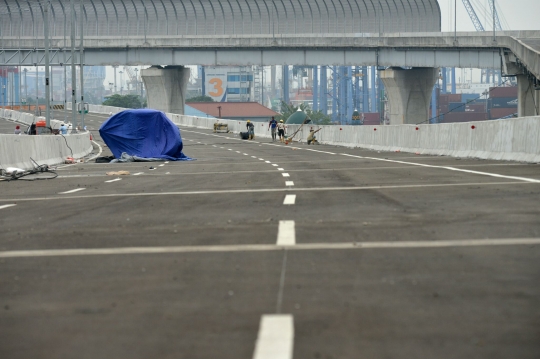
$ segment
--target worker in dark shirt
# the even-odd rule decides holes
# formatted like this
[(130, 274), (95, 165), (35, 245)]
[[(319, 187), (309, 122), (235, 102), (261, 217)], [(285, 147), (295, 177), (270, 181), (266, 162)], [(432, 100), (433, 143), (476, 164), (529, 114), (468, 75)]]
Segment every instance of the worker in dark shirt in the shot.
[(272, 117), (269, 123), (269, 128), (267, 129), (271, 130), (272, 142), (276, 141), (277, 133), (277, 121)]
[(247, 120), (246, 126), (248, 131), (248, 135), (250, 140), (254, 139), (254, 124), (249, 120)]

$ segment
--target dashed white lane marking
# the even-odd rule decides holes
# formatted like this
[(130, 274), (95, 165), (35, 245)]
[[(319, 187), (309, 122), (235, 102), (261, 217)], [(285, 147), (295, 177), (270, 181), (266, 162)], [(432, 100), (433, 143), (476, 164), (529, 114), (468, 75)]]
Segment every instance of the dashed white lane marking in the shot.
[(295, 221), (287, 220), (281, 220), (279, 223), (277, 240), (276, 244), (278, 245), (287, 246), (296, 244), (295, 235)]
[(264, 161), (264, 159), (262, 158), (258, 158), (259, 160)]
[(224, 149), (224, 147), (220, 147), (220, 149)]
[(232, 149), (227, 149), (230, 151), (232, 151)]
[(323, 153), (327, 154), (336, 155), (336, 153), (328, 152), (324, 151), (316, 150), (311, 149), (303, 148), (304, 150), (309, 151)]
[(142, 174), (144, 174), (144, 172), (137, 172), (139, 173), (134, 173), (133, 176), (138, 176)]
[[(283, 246), (279, 246), (275, 244), (248, 244), (246, 245), (184, 246), (158, 247), (134, 247), (112, 248), (68, 249), (34, 250), (6, 251), (0, 251), (0, 258), (42, 257), (59, 256), (113, 255), (130, 254), (188, 253), (244, 252), (277, 251), (283, 250)], [(504, 239), (484, 239), (417, 241), (373, 242), (316, 243), (298, 244), (288, 247), (289, 250), (333, 250), (356, 249), (395, 249), (418, 248), (440, 248), (463, 247), (500, 246), (540, 245), (540, 238), (508, 238)]]
[(68, 190), (70, 191), (61, 192), (58, 194), (68, 194), (77, 192), (87, 189), (85, 188), (75, 188), (77, 189)]
[(446, 169), (448, 170), (461, 172), (481, 175), (500, 178), (511, 179), (516, 180), (533, 183), (540, 183), (540, 180), (529, 178), (513, 176), (502, 175), (498, 174), (485, 172), (475, 171), (452, 167), (446, 166), (441, 166), (418, 163), (403, 161), (385, 159), (368, 157), (359, 156), (347, 154), (342, 154), (342, 155), (355, 158), (375, 160), (387, 162), (397, 163), (430, 168)]
[(218, 147), (216, 145), (212, 145), (212, 147)]
[(295, 204), (296, 196), (297, 195), (286, 195), (284, 200), (283, 205), (293, 205)]
[(278, 171), (284, 171), (284, 168), (278, 168)]
[(282, 176), (285, 177), (290, 177), (289, 173), (282, 173)]
[(248, 156), (248, 154), (246, 153), (244, 153), (242, 154)]
[(272, 164), (272, 166), (277, 167), (279, 165), (277, 164)]
[(293, 355), (294, 339), (294, 320), (292, 315), (288, 314), (274, 314), (270, 315), (263, 315), (261, 318), (259, 330), (254, 352), (253, 359), (292, 359)]
[(292, 181), (286, 181), (285, 184), (287, 186), (294, 186), (294, 182)]
[(272, 163), (269, 161), (265, 161), (265, 163), (270, 163), (268, 164)]
[(11, 207), (16, 206), (16, 204), (8, 204), (4, 205), (2, 205), (1, 204), (0, 209), (3, 209)]
[(108, 183), (115, 182), (117, 181), (121, 181), (123, 179), (119, 178), (117, 178), (115, 179), (107, 181), (104, 182)]
[(242, 153), (239, 151), (234, 151), (237, 153)]
[(163, 167), (164, 165), (165, 164), (160, 164), (159, 167)]
[(168, 161), (163, 162), (166, 164), (167, 164), (170, 162)]
[(255, 156), (250, 156), (253, 158), (258, 158)]

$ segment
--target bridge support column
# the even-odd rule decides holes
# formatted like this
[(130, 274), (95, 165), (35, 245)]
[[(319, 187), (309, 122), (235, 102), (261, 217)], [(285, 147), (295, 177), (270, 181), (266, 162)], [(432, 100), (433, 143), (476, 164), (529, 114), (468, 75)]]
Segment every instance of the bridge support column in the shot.
[(540, 91), (535, 89), (535, 84), (528, 76), (524, 75), (517, 75), (518, 89), (518, 116), (521, 117), (532, 116), (536, 116), (540, 115)]
[(439, 68), (414, 68), (406, 70), (401, 68), (391, 68), (381, 72), (381, 78), (386, 88), (389, 100), (388, 115), (391, 125), (400, 124), (414, 124), (428, 120), (429, 107), (433, 88), (439, 72)]
[(152, 67), (141, 70), (141, 75), (144, 82), (147, 93), (148, 108), (159, 110), (167, 113), (184, 114), (185, 96), (190, 74), (190, 69), (182, 66), (168, 66), (164, 68), (160, 67)]

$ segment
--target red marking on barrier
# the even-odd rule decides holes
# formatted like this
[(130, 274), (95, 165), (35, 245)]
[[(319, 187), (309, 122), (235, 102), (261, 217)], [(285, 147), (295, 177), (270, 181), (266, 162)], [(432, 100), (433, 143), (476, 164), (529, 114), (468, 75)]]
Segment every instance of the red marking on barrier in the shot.
[(90, 141), (94, 140), (93, 139), (92, 134), (90, 134)]
[(342, 129), (343, 128), (340, 128), (340, 132)]
[(417, 128), (416, 126), (416, 130), (419, 130), (418, 126)]
[(375, 129), (374, 127), (374, 131), (377, 131), (376, 127)]
[(476, 128), (473, 124), (471, 127), (471, 129), (475, 129)]

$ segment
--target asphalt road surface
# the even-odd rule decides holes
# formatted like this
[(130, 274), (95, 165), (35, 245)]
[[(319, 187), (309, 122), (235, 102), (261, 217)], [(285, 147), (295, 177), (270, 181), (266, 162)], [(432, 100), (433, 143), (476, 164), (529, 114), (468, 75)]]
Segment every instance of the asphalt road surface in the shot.
[[(0, 358), (100, 358), (271, 359), (470, 358), (540, 358), (540, 165), (382, 152), (327, 146), (285, 145), (265, 139), (244, 142), (232, 134), (214, 134), (208, 130), (181, 127), (185, 154), (198, 160), (186, 162), (107, 164), (88, 163), (58, 167), (58, 178), (52, 180), (0, 182)], [(89, 115), (86, 120), (105, 156), (110, 154), (96, 131), (105, 116)], [(130, 176), (108, 176), (108, 171), (129, 170)]]

